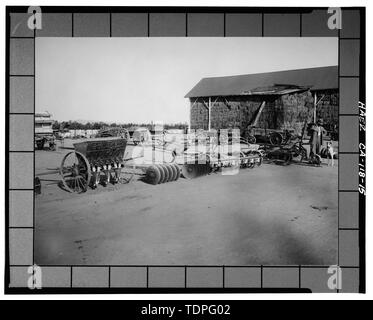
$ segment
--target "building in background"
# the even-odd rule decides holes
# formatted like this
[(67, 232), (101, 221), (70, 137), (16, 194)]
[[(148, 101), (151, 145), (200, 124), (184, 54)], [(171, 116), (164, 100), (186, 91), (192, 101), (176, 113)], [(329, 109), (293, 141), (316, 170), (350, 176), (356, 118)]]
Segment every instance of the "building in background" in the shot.
[(44, 149), (45, 143), (49, 143), (49, 147), (51, 150), (55, 150), (56, 145), (55, 144), (55, 138), (53, 129), (53, 125), (54, 121), (52, 118), (52, 116), (49, 112), (45, 111), (46, 112), (41, 112), (35, 113), (35, 124), (34, 122), (35, 128), (35, 141), (36, 147), (40, 150)]
[(54, 120), (52, 119), (52, 115), (48, 112), (47, 111), (43, 112), (39, 112), (35, 113), (35, 133), (36, 135), (43, 134), (43, 135), (48, 134), (53, 134), (53, 127)]
[(331, 132), (338, 132), (338, 116), (339, 104), (338, 81), (338, 66), (323, 67), (254, 74), (207, 78), (203, 78), (185, 97), (190, 99), (190, 129), (202, 129), (206, 130), (215, 129), (237, 128), (243, 130), (252, 125), (261, 106), (265, 103), (255, 125), (260, 128), (281, 130), (286, 129), (293, 129), (297, 134), (301, 133), (305, 121), (312, 122), (319, 118), (324, 119), (324, 127)]

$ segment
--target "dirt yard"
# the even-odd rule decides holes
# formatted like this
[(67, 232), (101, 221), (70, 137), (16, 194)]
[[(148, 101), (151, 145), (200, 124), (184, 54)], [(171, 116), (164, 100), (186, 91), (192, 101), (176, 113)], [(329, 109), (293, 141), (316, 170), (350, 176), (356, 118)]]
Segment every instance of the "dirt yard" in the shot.
[[(225, 176), (217, 173), (191, 180), (181, 179), (177, 181), (153, 186), (136, 179), (127, 184), (103, 187), (80, 194), (71, 194), (60, 189), (55, 182), (59, 175), (43, 176), (42, 194), (36, 196), (35, 211), (35, 262), (40, 265), (230, 265), (329, 265), (337, 263), (338, 179), (338, 160), (334, 166), (313, 167), (294, 164), (287, 166), (264, 164), (259, 168), (240, 170), (239, 175)], [(55, 151), (36, 151), (36, 175), (50, 168), (58, 167), (64, 154), (70, 150), (59, 149)]]

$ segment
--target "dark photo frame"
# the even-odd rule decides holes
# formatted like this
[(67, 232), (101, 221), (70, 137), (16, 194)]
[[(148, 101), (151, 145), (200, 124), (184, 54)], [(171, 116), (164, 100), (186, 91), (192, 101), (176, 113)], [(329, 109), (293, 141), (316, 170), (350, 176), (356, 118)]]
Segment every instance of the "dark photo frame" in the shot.
[[(5, 114), (6, 118), (5, 217), (6, 226), (5, 277), (5, 294), (79, 293), (237, 293), (281, 292), (286, 293), (321, 292), (365, 293), (365, 94), (365, 7), (341, 8), (342, 29), (329, 29), (327, 21), (330, 16), (326, 7), (305, 8), (253, 7), (41, 7), (43, 18), (43, 29), (30, 29), (27, 24), (34, 12), (28, 13), (28, 7), (10, 6), (6, 8), (6, 89)], [(342, 274), (342, 289), (331, 290), (327, 287), (329, 266), (281, 266), (254, 265), (250, 266), (211, 265), (175, 266), (143, 265), (139, 266), (101, 265), (61, 265), (39, 266), (43, 272), (43, 287), (31, 290), (28, 286), (31, 276), (38, 271), (34, 269), (35, 211), (35, 195), (34, 174), (35, 170), (34, 131), (35, 101), (35, 38), (40, 37), (133, 37), (338, 37), (339, 49), (338, 79), (339, 83), (339, 139), (338, 194), (338, 267)], [(132, 279), (127, 282), (120, 279)], [(17, 131), (22, 126), (22, 132)]]

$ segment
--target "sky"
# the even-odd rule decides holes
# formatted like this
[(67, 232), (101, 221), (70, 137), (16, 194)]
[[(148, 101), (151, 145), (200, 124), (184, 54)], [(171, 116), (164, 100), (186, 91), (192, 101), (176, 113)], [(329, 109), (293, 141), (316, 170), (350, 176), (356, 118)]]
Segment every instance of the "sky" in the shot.
[(300, 38), (256, 38), (236, 37), (218, 38), (198, 37), (168, 38), (164, 37), (138, 38), (50, 38), (38, 37), (36, 41), (36, 111), (49, 111), (55, 120), (62, 121), (73, 120), (100, 121), (122, 123), (144, 123), (157, 122), (172, 123), (189, 121), (189, 100), (184, 97), (203, 77), (224, 76), (338, 65), (338, 45), (337, 38), (314, 38), (310, 37)]

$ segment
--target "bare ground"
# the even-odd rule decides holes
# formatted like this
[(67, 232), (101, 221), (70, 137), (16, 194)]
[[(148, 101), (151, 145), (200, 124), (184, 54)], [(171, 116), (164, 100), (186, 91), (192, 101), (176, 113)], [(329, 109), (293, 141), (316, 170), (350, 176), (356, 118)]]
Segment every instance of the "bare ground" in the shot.
[[(130, 184), (102, 187), (79, 195), (67, 193), (54, 184), (47, 186), (48, 181), (42, 182), (42, 194), (36, 197), (35, 210), (35, 262), (40, 265), (230, 265), (329, 265), (337, 263), (337, 246), (338, 196), (337, 192), (338, 166), (337, 160), (334, 167), (314, 167), (299, 165), (282, 166), (264, 163), (260, 168), (240, 170), (239, 175), (227, 176), (213, 174), (192, 180), (181, 179), (177, 181), (154, 186), (135, 179)], [(55, 152), (36, 151), (36, 174), (58, 166), (67, 150), (59, 149)], [(54, 180), (58, 178), (57, 174), (42, 178)]]

